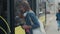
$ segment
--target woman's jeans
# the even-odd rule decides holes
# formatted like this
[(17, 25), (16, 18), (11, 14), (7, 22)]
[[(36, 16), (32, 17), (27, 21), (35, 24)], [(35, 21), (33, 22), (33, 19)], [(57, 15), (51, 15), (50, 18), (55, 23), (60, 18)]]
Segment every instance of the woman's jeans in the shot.
[(57, 20), (58, 28), (60, 28), (60, 19), (58, 22)]

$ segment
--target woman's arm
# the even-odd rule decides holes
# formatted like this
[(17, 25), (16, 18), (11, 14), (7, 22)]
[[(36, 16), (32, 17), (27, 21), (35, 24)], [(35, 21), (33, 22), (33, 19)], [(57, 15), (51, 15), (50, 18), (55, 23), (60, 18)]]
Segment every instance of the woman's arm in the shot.
[(29, 15), (33, 23), (32, 28), (33, 29), (40, 27), (39, 22), (35, 14), (33, 13), (29, 13)]

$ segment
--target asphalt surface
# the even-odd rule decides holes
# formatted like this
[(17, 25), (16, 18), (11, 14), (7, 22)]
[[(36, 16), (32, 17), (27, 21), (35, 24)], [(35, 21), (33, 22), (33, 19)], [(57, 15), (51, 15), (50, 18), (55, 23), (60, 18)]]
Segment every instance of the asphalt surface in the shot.
[(55, 14), (48, 14), (46, 20), (46, 28), (45, 29), (47, 34), (60, 34), (60, 31), (57, 30), (58, 27), (57, 26), (56, 18)]

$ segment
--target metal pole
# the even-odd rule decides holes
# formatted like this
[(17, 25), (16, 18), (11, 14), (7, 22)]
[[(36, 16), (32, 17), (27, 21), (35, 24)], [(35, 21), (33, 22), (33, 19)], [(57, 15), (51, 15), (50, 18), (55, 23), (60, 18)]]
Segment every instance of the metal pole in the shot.
[(14, 25), (15, 21), (14, 16), (15, 18), (14, 13), (14, 0), (10, 0), (10, 22), (11, 34), (15, 34), (14, 30), (15, 32), (15, 28)]
[(46, 1), (45, 3), (45, 27), (46, 25)]
[[(7, 0), (7, 20), (10, 27), (10, 0)], [(10, 32), (8, 32), (8, 34), (12, 33)]]

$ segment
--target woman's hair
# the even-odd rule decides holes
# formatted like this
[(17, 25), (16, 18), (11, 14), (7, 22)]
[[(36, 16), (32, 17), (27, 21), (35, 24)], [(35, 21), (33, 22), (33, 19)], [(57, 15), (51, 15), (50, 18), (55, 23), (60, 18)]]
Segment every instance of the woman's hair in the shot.
[(22, 1), (19, 3), (19, 7), (20, 6), (24, 7), (25, 10), (30, 10), (31, 9), (29, 3), (26, 1)]

